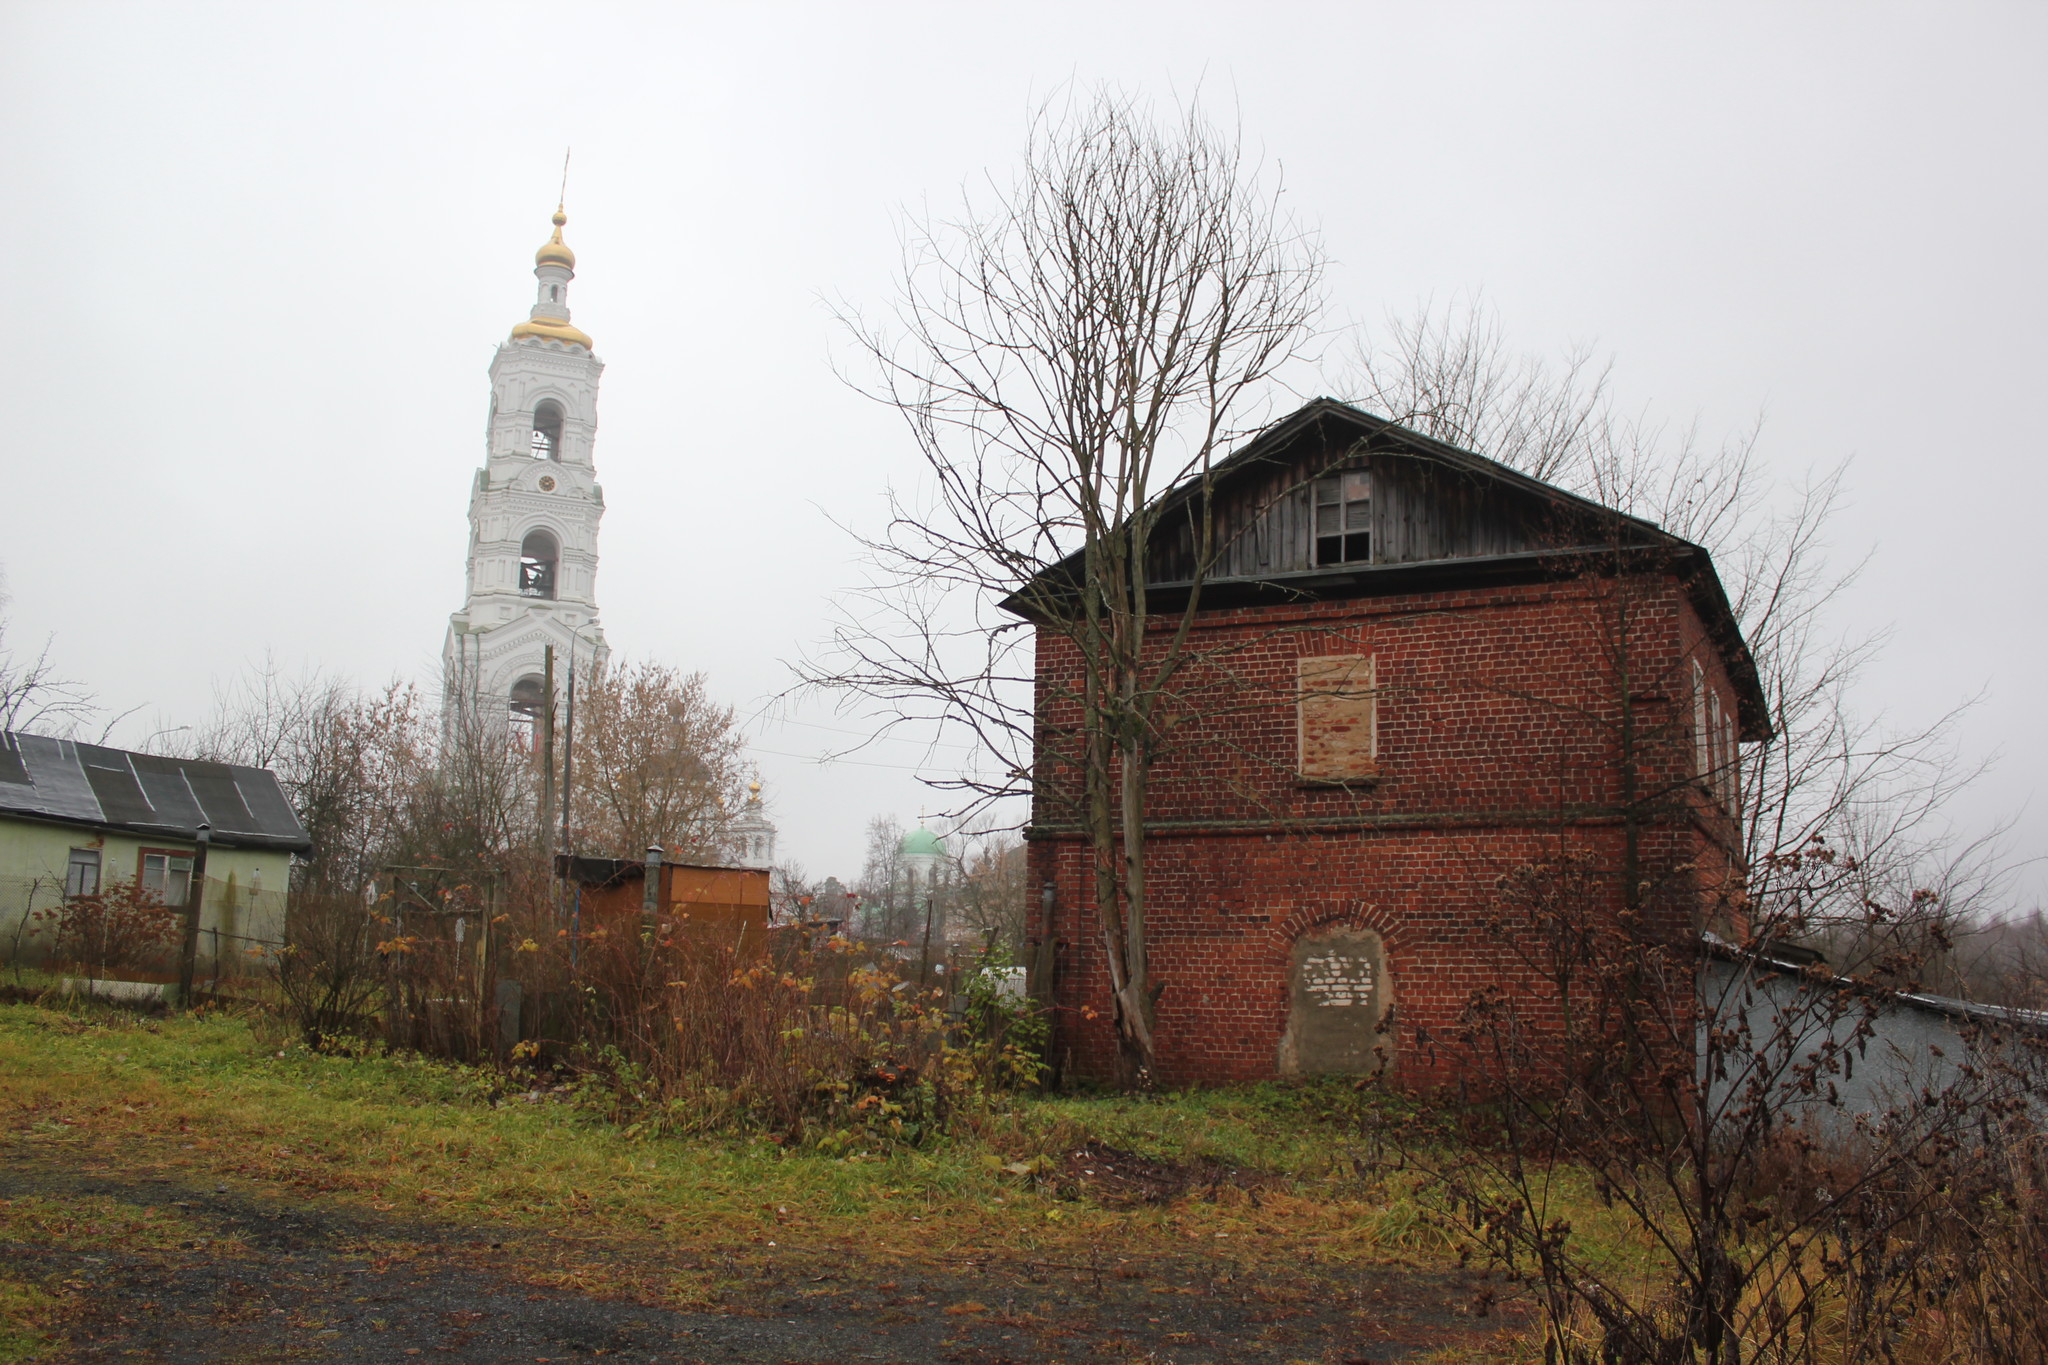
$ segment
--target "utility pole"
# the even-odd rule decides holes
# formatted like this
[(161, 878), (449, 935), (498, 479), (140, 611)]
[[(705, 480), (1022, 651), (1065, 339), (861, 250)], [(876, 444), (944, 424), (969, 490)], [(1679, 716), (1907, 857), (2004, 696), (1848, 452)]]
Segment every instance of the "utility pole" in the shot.
[(210, 825), (203, 821), (198, 825), (196, 847), (184, 910), (182, 939), (179, 963), (178, 1007), (190, 1010), (194, 985), (202, 903), (204, 894), (207, 859), (210, 842)]
[(646, 854), (642, 917), (644, 930), (651, 936), (657, 927), (660, 904), (660, 885), (664, 853), (663, 847), (658, 843), (647, 848)]
[(539, 832), (548, 863), (549, 873), (552, 877), (555, 851), (553, 837), (555, 726), (556, 702), (555, 675), (555, 650), (551, 643), (544, 648), (544, 686), (540, 720), (542, 761), (541, 792), (538, 804)]
[(573, 780), (573, 752), (576, 690), (576, 659), (575, 638), (572, 633), (572, 642), (568, 661), (566, 721), (565, 726), (561, 809), (560, 846), (563, 852), (573, 854), (573, 844), (571, 838), (571, 819)]

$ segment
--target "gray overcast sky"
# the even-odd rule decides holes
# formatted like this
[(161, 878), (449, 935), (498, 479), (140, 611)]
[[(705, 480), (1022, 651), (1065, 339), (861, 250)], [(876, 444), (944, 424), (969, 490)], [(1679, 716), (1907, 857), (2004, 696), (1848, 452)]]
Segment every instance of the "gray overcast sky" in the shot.
[[(448, 613), (459, 606), (468, 481), (481, 460), (488, 358), (531, 299), (530, 255), (545, 235), (564, 144), (575, 146), (567, 237), (580, 256), (574, 315), (606, 361), (597, 462), (608, 500), (598, 591), (614, 648), (707, 671), (716, 693), (748, 710), (787, 681), (782, 664), (821, 634), (828, 595), (857, 577), (848, 542), (825, 517), (872, 523), (885, 485), (915, 476), (896, 422), (835, 380), (829, 299), (887, 300), (900, 206), (955, 202), (961, 185), (1014, 165), (1026, 110), (1064, 79), (1221, 96), (1333, 251), (1336, 317), (1374, 321), (1423, 299), (1483, 289), (1519, 346), (1541, 351), (1584, 340), (1615, 356), (1620, 395), (1718, 434), (1765, 414), (1764, 451), (1784, 476), (1854, 457), (1839, 555), (1873, 557), (1838, 626), (1894, 636), (1863, 700), (1910, 725), (1983, 690), (1962, 742), (1999, 766), (1955, 814), (1973, 828), (2017, 811), (2016, 852), (2048, 852), (2043, 617), (2034, 583), (2047, 485), (2040, 430), (2048, 131), (2048, 6), (2017, 5), (845, 5), (120, 5), (0, 4), (0, 251), (9, 281), (0, 356), (7, 420), (0, 547), (19, 644), (54, 631), (59, 664), (139, 715), (116, 739), (203, 717), (213, 682), (270, 652), (366, 679), (433, 675)], [(917, 749), (890, 745), (822, 770), (803, 758), (845, 737), (784, 724), (755, 730), (787, 852), (816, 872), (856, 873), (865, 818), (918, 812)]]

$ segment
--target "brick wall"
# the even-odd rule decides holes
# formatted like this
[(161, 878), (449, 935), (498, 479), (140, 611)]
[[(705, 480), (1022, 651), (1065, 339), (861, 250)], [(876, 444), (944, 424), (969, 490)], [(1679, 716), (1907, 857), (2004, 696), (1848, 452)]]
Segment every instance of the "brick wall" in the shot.
[[(1661, 926), (1676, 934), (1694, 922), (1698, 884), (1730, 877), (1734, 826), (1703, 797), (1693, 769), (1691, 682), (1694, 658), (1727, 697), (1727, 678), (1675, 581), (1651, 577), (1585, 580), (1206, 613), (1194, 638), (1206, 661), (1186, 678), (1187, 715), (1169, 735), (1153, 777), (1147, 869), (1161, 1077), (1168, 1084), (1272, 1076), (1289, 1009), (1289, 957), (1300, 934), (1330, 924), (1373, 930), (1383, 938), (1395, 1007), (1396, 1077), (1417, 1085), (1448, 1079), (1449, 1060), (1438, 1047), (1474, 988), (1492, 984), (1525, 991), (1540, 1014), (1542, 991), (1485, 932), (1500, 877), (1565, 850), (1592, 857), (1618, 875), (1626, 854), (1622, 805), (1656, 814), (1638, 833), (1638, 861)], [(1088, 847), (1062, 794), (1072, 788), (1061, 754), (1075, 720), (1076, 657), (1069, 641), (1041, 630), (1037, 668), (1042, 741), (1030, 860), (1034, 889), (1053, 883), (1050, 919), (1035, 894), (1033, 936), (1057, 942), (1055, 1050), (1080, 1074), (1108, 1074), (1115, 1056)], [(1370, 658), (1374, 697), (1372, 760), (1354, 780), (1304, 780), (1299, 772), (1298, 680), (1330, 674), (1301, 660), (1322, 656)]]

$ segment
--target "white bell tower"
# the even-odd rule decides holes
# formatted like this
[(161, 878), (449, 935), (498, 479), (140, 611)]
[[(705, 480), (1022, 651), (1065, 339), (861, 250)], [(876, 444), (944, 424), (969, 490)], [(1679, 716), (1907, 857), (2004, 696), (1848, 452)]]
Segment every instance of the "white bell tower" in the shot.
[(571, 324), (567, 297), (576, 258), (561, 237), (566, 215), (558, 205), (552, 237), (535, 254), (538, 295), (527, 320), (515, 325), (490, 364), (491, 396), (485, 465), (475, 475), (471, 491), (465, 606), (452, 616), (444, 650), (444, 702), (476, 704), (479, 716), (530, 724), (544, 694), (544, 649), (554, 645), (558, 695), (573, 657), (582, 671), (608, 655), (596, 604), (597, 537), (604, 504), (592, 462), (601, 362), (593, 354), (591, 338)]

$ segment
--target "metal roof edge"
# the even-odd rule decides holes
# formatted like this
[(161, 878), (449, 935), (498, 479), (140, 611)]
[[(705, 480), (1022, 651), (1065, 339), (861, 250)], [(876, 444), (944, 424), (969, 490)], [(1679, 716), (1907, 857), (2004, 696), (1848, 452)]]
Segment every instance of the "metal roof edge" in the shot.
[[(138, 837), (167, 839), (185, 843), (197, 844), (197, 831), (175, 827), (105, 820), (93, 820), (48, 812), (23, 810), (0, 804), (0, 819), (121, 833)], [(314, 845), (310, 836), (294, 839), (278, 835), (209, 829), (209, 844), (214, 847), (266, 849), (296, 853), (310, 852)]]

